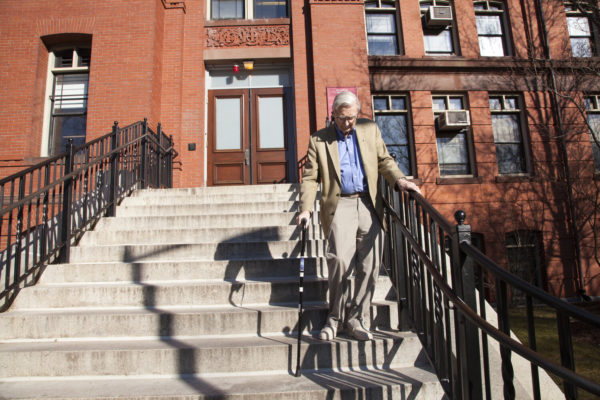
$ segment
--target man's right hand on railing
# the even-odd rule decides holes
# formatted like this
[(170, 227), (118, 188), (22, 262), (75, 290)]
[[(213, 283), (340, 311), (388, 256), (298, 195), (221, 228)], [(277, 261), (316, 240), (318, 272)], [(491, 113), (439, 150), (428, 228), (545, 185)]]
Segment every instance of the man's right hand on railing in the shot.
[(417, 193), (422, 194), (418, 186), (414, 183), (404, 178), (401, 178), (396, 181), (396, 186), (397, 190), (404, 191), (404, 192), (413, 191)]

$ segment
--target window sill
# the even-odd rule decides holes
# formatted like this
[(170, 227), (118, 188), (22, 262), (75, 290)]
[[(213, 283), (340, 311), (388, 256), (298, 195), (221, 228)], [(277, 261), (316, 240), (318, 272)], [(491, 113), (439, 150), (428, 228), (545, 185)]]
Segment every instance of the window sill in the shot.
[(526, 182), (533, 181), (534, 180), (532, 176), (530, 175), (499, 175), (495, 177), (495, 182), (498, 183), (507, 183), (522, 182)]
[(466, 184), (481, 184), (482, 182), (481, 177), (440, 177), (436, 179), (436, 185), (445, 185)]
[(593, 177), (594, 180), (599, 181), (600, 181), (600, 171), (595, 171)]
[(290, 25), (290, 18), (274, 18), (272, 19), (232, 19), (212, 20), (208, 20), (204, 22), (204, 27), (236, 26), (252, 26), (275, 25)]

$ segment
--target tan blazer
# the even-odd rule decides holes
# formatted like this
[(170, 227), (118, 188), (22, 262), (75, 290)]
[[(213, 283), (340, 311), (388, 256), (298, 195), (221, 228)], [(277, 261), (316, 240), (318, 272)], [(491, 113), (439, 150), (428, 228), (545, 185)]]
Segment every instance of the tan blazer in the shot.
[[(322, 129), (311, 136), (307, 154), (307, 161), (301, 186), (300, 211), (312, 211), (315, 200), (319, 182), (321, 183), (322, 196), (320, 202), (321, 222), (324, 235), (328, 237), (332, 220), (336, 210), (341, 191), (341, 178), (337, 136), (333, 123), (328, 128)], [(355, 129), (371, 200), (374, 205), (383, 227), (383, 204), (382, 199), (378, 192), (378, 173), (382, 174), (392, 187), (398, 179), (405, 176), (399, 169), (395, 161), (389, 154), (376, 123), (367, 119), (359, 119), (356, 124)]]

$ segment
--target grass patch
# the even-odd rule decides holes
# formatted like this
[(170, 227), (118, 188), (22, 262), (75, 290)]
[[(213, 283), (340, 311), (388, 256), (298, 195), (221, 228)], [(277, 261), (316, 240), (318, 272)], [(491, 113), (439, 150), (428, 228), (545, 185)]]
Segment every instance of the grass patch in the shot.
[[(600, 332), (594, 328), (577, 321), (572, 321), (571, 325), (575, 366), (576, 372), (594, 382), (600, 382)], [(561, 366), (560, 351), (557, 331), (556, 314), (552, 309), (545, 307), (534, 307), (535, 334), (538, 353)], [(529, 345), (526, 314), (526, 308), (511, 308), (510, 313), (510, 328), (524, 345)], [(578, 390), (578, 399), (597, 399), (597, 397), (582, 390)], [(563, 389), (562, 381), (553, 375), (549, 374), (559, 387)]]

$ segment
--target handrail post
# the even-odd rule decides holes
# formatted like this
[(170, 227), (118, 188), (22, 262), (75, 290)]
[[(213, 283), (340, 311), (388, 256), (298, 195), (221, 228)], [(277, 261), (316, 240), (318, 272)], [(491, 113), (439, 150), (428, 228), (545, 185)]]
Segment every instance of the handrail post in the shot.
[[(71, 218), (73, 177), (70, 177), (64, 181), (61, 217), (61, 236), (61, 249), (58, 258), (60, 263), (69, 263), (70, 255)], [(70, 174), (73, 168), (73, 140), (68, 138), (64, 172), (64, 177)]]
[(141, 189), (145, 189), (147, 184), (147, 167), (146, 169), (147, 162), (146, 157), (147, 159), (147, 139), (148, 129), (147, 120), (145, 117), (143, 123), (143, 128), (141, 144)]
[(157, 128), (157, 134), (158, 144), (156, 152), (156, 175), (155, 182), (156, 188), (161, 188), (161, 180), (162, 158), (163, 160), (162, 153), (162, 143), (163, 145), (162, 136), (162, 128), (160, 123), (158, 123)]
[[(48, 229), (49, 197), (49, 191), (45, 191), (43, 195), (42, 216), (42, 229), (41, 238), (40, 259), (44, 260), (46, 256), (48, 247)], [(44, 186), (48, 186), (50, 181), (50, 169), (47, 164), (44, 170)]]
[(113, 126), (112, 131), (110, 146), (110, 174), (109, 197), (109, 205), (107, 211), (108, 216), (114, 217), (116, 213), (116, 202), (117, 194), (116, 196), (117, 182), (117, 157), (116, 150), (118, 145), (117, 142), (117, 135), (119, 130), (118, 125), (118, 121), (115, 121)]
[[(461, 320), (463, 326), (465, 342), (468, 346), (463, 355), (467, 382), (463, 381), (467, 385), (463, 385), (463, 395), (468, 399), (482, 399), (483, 394), (480, 359), (480, 350), (478, 332), (477, 327), (467, 321), (462, 315)], [(460, 277), (462, 284), (462, 300), (473, 310), (477, 311), (477, 300), (473, 261), (459, 247)], [(458, 210), (454, 215), (458, 224), (456, 228), (457, 232), (458, 243), (466, 242), (471, 245), (471, 226), (464, 223), (467, 214), (462, 210)]]
[[(575, 364), (573, 354), (573, 350), (572, 337), (570, 325), (569, 316), (562, 312), (557, 311), (557, 325), (561, 362), (562, 366), (575, 372)], [(576, 399), (578, 398), (577, 387), (564, 379), (564, 388), (565, 398), (569, 400)]]
[(169, 152), (167, 162), (167, 170), (168, 176), (167, 174), (168, 183), (167, 187), (172, 188), (173, 186), (173, 150), (174, 142), (173, 137), (171, 134), (169, 137), (169, 147), (167, 148), (171, 149)]
[[(14, 273), (15, 281), (20, 276), (21, 258), (22, 245), (21, 241), (23, 228), (24, 208), (22, 203), (17, 210), (17, 217), (15, 237), (14, 267)], [(18, 202), (21, 202), (25, 196), (25, 177), (21, 177), (19, 180), (18, 195)], [(6, 260), (10, 263), (10, 259)]]

